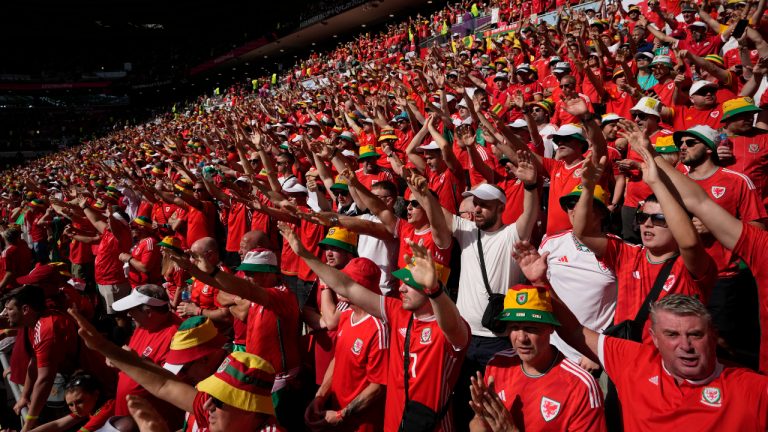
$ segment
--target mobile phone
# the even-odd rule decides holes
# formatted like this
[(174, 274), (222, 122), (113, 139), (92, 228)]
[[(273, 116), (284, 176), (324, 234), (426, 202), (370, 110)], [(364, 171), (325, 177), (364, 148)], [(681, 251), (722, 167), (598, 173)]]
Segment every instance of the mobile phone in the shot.
[(735, 39), (737, 39), (741, 38), (745, 31), (748, 24), (749, 24), (749, 20), (744, 19), (740, 19), (742, 20), (739, 20), (735, 27), (733, 32), (732, 35)]

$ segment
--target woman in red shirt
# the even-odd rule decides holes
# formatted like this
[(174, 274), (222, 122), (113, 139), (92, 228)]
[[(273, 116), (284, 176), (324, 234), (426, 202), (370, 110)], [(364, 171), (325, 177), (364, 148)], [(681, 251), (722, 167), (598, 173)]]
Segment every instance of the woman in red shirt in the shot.
[(114, 399), (107, 399), (101, 389), (99, 381), (96, 377), (86, 373), (75, 373), (65, 386), (65, 401), (71, 413), (58, 419), (37, 427), (32, 431), (39, 432), (60, 432), (72, 430), (79, 426), (79, 431), (95, 431), (102, 427), (114, 413)]

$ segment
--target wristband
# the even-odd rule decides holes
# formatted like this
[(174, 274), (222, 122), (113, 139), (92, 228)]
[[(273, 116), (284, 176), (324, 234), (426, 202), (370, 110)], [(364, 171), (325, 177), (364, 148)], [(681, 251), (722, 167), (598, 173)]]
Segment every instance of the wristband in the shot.
[(530, 185), (523, 183), (524, 187), (524, 189), (528, 191), (532, 191), (537, 190), (539, 185), (538, 182), (537, 182)]
[(336, 411), (335, 415), (337, 420), (343, 420), (344, 418), (344, 414), (343, 409), (341, 410)]
[(25, 421), (34, 420), (38, 420), (39, 418), (40, 417), (36, 415), (32, 415), (28, 414), (24, 416)]
[(221, 269), (217, 266), (216, 268), (207, 275), (212, 278), (213, 278), (219, 273)]
[(431, 299), (436, 299), (441, 296), (444, 292), (445, 291), (442, 282), (438, 282), (438, 283), (435, 288), (436, 289), (431, 290), (425, 289), (424, 291), (427, 296)]

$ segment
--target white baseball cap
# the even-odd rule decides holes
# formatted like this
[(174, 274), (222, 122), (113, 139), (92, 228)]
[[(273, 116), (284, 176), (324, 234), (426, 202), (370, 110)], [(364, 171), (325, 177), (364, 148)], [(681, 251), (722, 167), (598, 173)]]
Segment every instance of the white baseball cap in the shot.
[(440, 148), (436, 141), (431, 141), (431, 142), (425, 145), (420, 146), (417, 148), (421, 151), (432, 150), (439, 150)]
[(528, 125), (527, 121), (523, 119), (520, 118), (515, 120), (511, 123), (507, 125), (508, 127), (513, 128), (526, 128)]
[(143, 293), (142, 291), (152, 289), (151, 287), (156, 287), (164, 292), (164, 289), (158, 286), (149, 284), (139, 286), (132, 290), (129, 295), (112, 303), (112, 309), (118, 312), (125, 311), (141, 305), (156, 306), (162, 306), (168, 304), (167, 300), (156, 298)]
[(705, 88), (709, 87), (718, 88), (718, 85), (712, 82), (704, 80), (700, 80), (693, 83), (689, 91), (689, 96), (692, 96), (702, 89)]
[(502, 204), (506, 204), (506, 196), (499, 188), (494, 186), (487, 183), (483, 183), (478, 186), (472, 190), (461, 193), (463, 197), (473, 196), (479, 199), (486, 201), (499, 200)]

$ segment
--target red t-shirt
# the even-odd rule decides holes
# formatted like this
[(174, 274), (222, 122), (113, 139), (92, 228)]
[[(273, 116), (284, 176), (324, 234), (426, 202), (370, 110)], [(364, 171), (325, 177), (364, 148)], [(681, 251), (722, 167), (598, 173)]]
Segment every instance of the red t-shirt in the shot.
[[(316, 256), (320, 256), (321, 250), (319, 242), (323, 240), (325, 236), (325, 227), (302, 219), (299, 226), (299, 233), (303, 244), (309, 252)], [(300, 259), (298, 263), (298, 278), (304, 281), (314, 281), (318, 278), (305, 261)]]
[[(336, 334), (336, 343), (334, 353), (335, 364), (330, 393), (334, 400), (334, 405), (340, 409), (345, 407), (371, 383), (387, 385), (387, 377), (389, 350), (389, 329), (381, 320), (366, 314), (364, 318), (356, 322), (352, 317), (353, 312), (351, 308), (342, 312)], [(357, 430), (371, 431), (375, 430), (375, 425), (379, 425), (383, 422), (384, 406), (384, 401), (380, 400), (376, 405), (366, 410), (364, 423), (360, 423)]]
[(229, 252), (238, 252), (241, 239), (246, 232), (247, 232), (250, 225), (250, 219), (251, 213), (247, 207), (241, 202), (232, 200), (227, 217), (227, 237), (225, 249)]
[(189, 247), (196, 241), (205, 237), (215, 237), (215, 227), (216, 209), (212, 202), (208, 201), (199, 201), (203, 206), (202, 211), (190, 205), (187, 210), (187, 228), (186, 243)]
[(755, 132), (751, 132), (745, 135), (735, 136), (729, 136), (728, 139), (732, 144), (732, 149), (735, 160), (736, 161), (727, 167), (732, 170), (745, 174), (751, 179), (762, 199), (764, 205), (768, 205), (768, 133), (760, 132), (755, 128)]
[(113, 285), (127, 282), (123, 267), (123, 263), (118, 258), (121, 253), (127, 252), (131, 249), (132, 241), (130, 231), (125, 227), (119, 227), (114, 234), (111, 230), (105, 230), (102, 235), (96, 254), (95, 265), (95, 280), (98, 285)]
[(513, 349), (508, 349), (495, 354), (486, 367), (484, 377), (487, 383), (490, 377), (494, 377), (494, 388), (507, 410), (511, 411), (515, 424), (521, 426), (523, 430), (538, 431), (606, 431), (602, 392), (594, 378), (577, 364), (557, 353), (560, 358), (543, 376), (531, 377), (525, 374), (522, 369), (522, 362)]
[(158, 242), (156, 238), (150, 236), (143, 239), (138, 242), (131, 252), (133, 259), (142, 263), (147, 267), (147, 272), (140, 272), (134, 267), (129, 265), (129, 273), (128, 278), (132, 288), (143, 284), (160, 282), (161, 278), (161, 269), (162, 257), (160, 248), (156, 246)]
[[(170, 314), (169, 321), (165, 327), (152, 331), (142, 327), (136, 328), (128, 343), (128, 347), (142, 358), (160, 366), (165, 363), (172, 339), (178, 328), (180, 321), (175, 315)], [(181, 414), (179, 410), (168, 403), (156, 398), (123, 372), (119, 372), (119, 376), (116, 396), (115, 415), (122, 416), (128, 414), (126, 395), (138, 395), (147, 399), (157, 407), (167, 408), (169, 411), (161, 411), (166, 419), (174, 418), (171, 413), (180, 418)]]
[[(74, 239), (71, 240), (69, 248), (69, 259), (74, 264), (84, 264), (93, 263), (95, 258), (91, 244), (80, 242)], [(95, 229), (89, 224), (84, 224), (73, 220), (72, 224), (74, 228), (89, 231), (94, 235), (96, 234)]]
[(570, 193), (575, 187), (581, 184), (581, 173), (584, 161), (583, 159), (568, 168), (563, 161), (547, 158), (543, 158), (542, 163), (547, 175), (550, 179), (550, 189), (548, 201), (548, 208), (546, 234), (549, 235), (573, 228), (566, 212), (560, 207), (559, 198)]
[(429, 189), (437, 194), (438, 200), (443, 207), (453, 214), (457, 214), (460, 203), (463, 199), (461, 195), (466, 188), (466, 183), (463, 175), (457, 176), (449, 169), (445, 169), (442, 173), (438, 173), (427, 167), (425, 174), (428, 180), (428, 185)]
[[(248, 314), (246, 344), (246, 351), (259, 356), (270, 362), (274, 367), (276, 374), (283, 374), (299, 366), (300, 362), (299, 343), (299, 311), (296, 296), (284, 286), (265, 288), (268, 298), (264, 305), (252, 303)], [(276, 330), (280, 319), (280, 333)], [(285, 354), (284, 359), (281, 353), (281, 345)]]
[(502, 214), (502, 221), (506, 226), (513, 223), (524, 213), (524, 189), (522, 181), (514, 177), (512, 178), (508, 178), (496, 184), (504, 190), (506, 198), (506, 203), (504, 211)]
[(19, 240), (15, 245), (11, 244), (4, 250), (0, 256), (0, 279), (4, 277), (7, 272), (11, 272), (13, 276), (4, 289), (10, 290), (20, 286), (15, 279), (29, 274), (33, 267), (33, 255), (31, 251), (24, 240)]
[[(409, 399), (422, 403), (436, 412), (440, 411), (446, 403), (450, 403), (449, 397), (457, 383), (458, 377), (469, 343), (463, 347), (455, 347), (447, 341), (434, 316), (418, 319), (414, 317), (411, 330), (409, 349)], [(385, 420), (384, 430), (391, 431), (398, 430), (405, 405), (404, 370), (405, 337), (412, 312), (403, 310), (401, 300), (380, 296), (380, 313), (382, 321), (390, 327), (390, 357), (388, 365)], [(434, 431), (443, 432), (453, 431), (452, 417), (450, 409)], [(469, 325), (462, 319), (461, 325), (465, 325), (469, 333)]]
[(685, 130), (697, 125), (706, 125), (711, 127), (716, 130), (723, 126), (720, 120), (722, 116), (722, 105), (719, 105), (713, 109), (700, 110), (694, 107), (675, 105), (673, 108), (674, 117), (673, 124), (675, 130)]
[(656, 93), (658, 100), (662, 102), (662, 104), (669, 107), (673, 105), (673, 98), (674, 94), (675, 84), (673, 80), (670, 80), (664, 83), (660, 82), (653, 86), (651, 90)]
[[(551, 123), (560, 126), (567, 124), (576, 123), (576, 124), (580, 123), (580, 120), (574, 116), (568, 113), (565, 109), (565, 104), (562, 100), (558, 100), (555, 106), (555, 110), (554, 114), (551, 119)], [(577, 95), (582, 98), (586, 102), (589, 112), (593, 113), (594, 109), (588, 97), (582, 94)]]
[[(645, 247), (624, 242), (619, 238), (611, 235), (607, 237), (607, 243), (606, 250), (600, 261), (616, 274), (618, 282), (618, 291), (614, 323), (620, 323), (625, 320), (630, 320), (634, 319), (643, 302), (653, 287), (656, 277), (665, 263), (652, 263), (647, 259)], [(716, 265), (712, 259), (705, 276), (697, 280), (686, 268), (681, 257), (677, 256), (667, 279), (659, 295), (658, 300), (670, 294), (682, 294), (697, 297), (706, 303), (717, 276)], [(650, 320), (646, 320), (643, 331), (643, 341), (651, 344), (651, 338), (648, 330), (650, 326)]]
[[(723, 168), (718, 168), (716, 172), (704, 180), (692, 179), (704, 189), (713, 201), (725, 209), (733, 216), (745, 222), (757, 221), (768, 216), (764, 207), (751, 181), (743, 174)], [(710, 234), (699, 235), (709, 255), (713, 257), (717, 265), (719, 278), (733, 276), (737, 273), (739, 259), (731, 250), (727, 249)]]
[(750, 269), (756, 281), (758, 289), (758, 305), (760, 317), (760, 349), (759, 370), (764, 374), (768, 369), (768, 295), (766, 291), (768, 287), (768, 249), (766, 245), (768, 241), (768, 232), (757, 228), (744, 222), (741, 235), (732, 252), (742, 258)]
[(25, 217), (25, 221), (28, 221), (29, 234), (33, 242), (39, 242), (43, 241), (47, 239), (47, 230), (45, 225), (38, 225), (38, 221), (46, 214), (44, 210), (35, 209), (31, 211), (28, 211)]
[(722, 37), (719, 35), (715, 35), (705, 36), (700, 42), (695, 42), (692, 37), (692, 33), (688, 32), (686, 39), (680, 40), (677, 44), (677, 50), (687, 50), (700, 57), (704, 57), (711, 54), (718, 54), (723, 43)]
[(630, 111), (634, 106), (636, 102), (632, 96), (625, 91), (621, 91), (615, 83), (608, 83), (605, 87), (609, 97), (606, 106), (606, 112), (610, 113), (614, 113), (624, 118), (632, 118)]
[(63, 313), (55, 310), (49, 310), (40, 317), (34, 327), (27, 334), (37, 362), (37, 367), (52, 367), (58, 371), (72, 372), (76, 364), (79, 343), (76, 326), (73, 320)]
[(394, 178), (391, 171), (384, 169), (380, 169), (377, 173), (373, 174), (366, 174), (362, 168), (355, 171), (355, 175), (359, 181), (366, 189), (371, 190), (372, 186), (373, 185), (381, 181), (387, 181), (394, 182)]
[[(653, 193), (650, 188), (642, 179), (642, 175), (638, 170), (627, 175), (627, 179), (624, 197), (624, 206), (631, 207), (637, 207), (640, 201), (644, 200)], [(663, 129), (654, 133), (651, 137), (651, 141), (654, 145), (658, 138), (672, 135), (671, 131)], [(627, 158), (640, 162), (642, 162), (641, 156), (630, 148), (627, 152)], [(681, 172), (686, 173), (686, 168), (681, 163), (675, 167)]]
[(190, 295), (190, 300), (204, 310), (218, 309), (222, 306), (218, 302), (217, 298), (219, 290), (202, 282), (199, 280), (195, 279), (192, 285)]
[(684, 381), (678, 384), (665, 368), (658, 350), (654, 346), (601, 335), (598, 344), (600, 361), (615, 385), (622, 404), (623, 425), (626, 432), (707, 430), (716, 431), (764, 431), (768, 426), (768, 377), (753, 372), (745, 368), (724, 367), (718, 362), (712, 375), (701, 382)]

